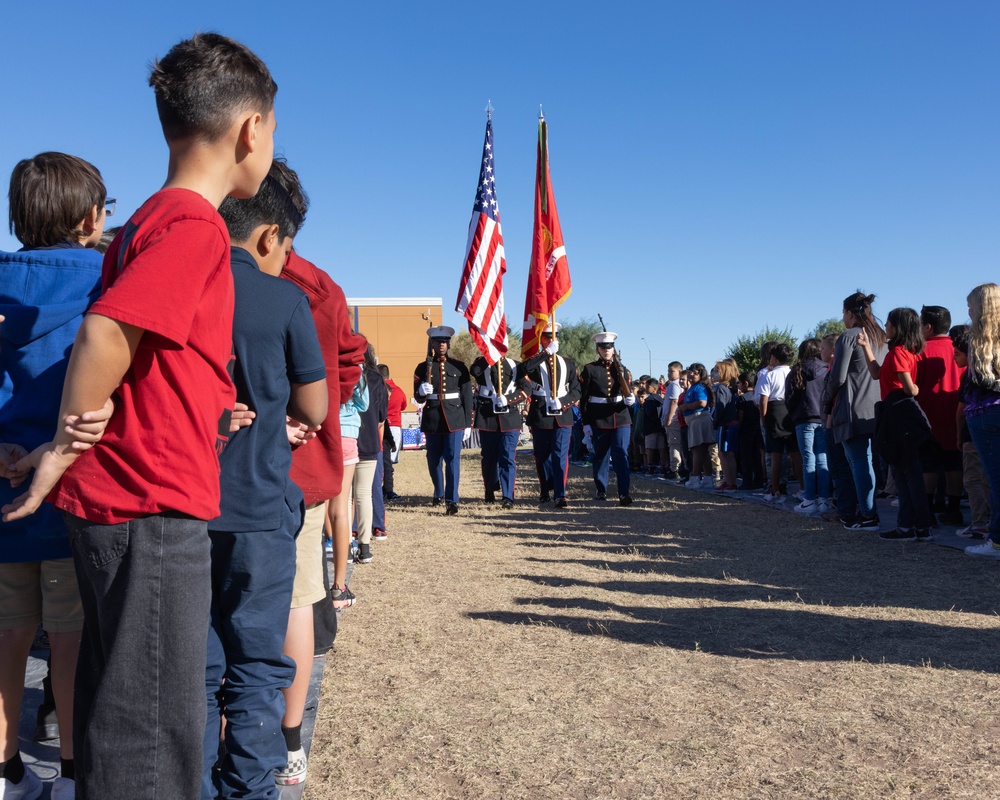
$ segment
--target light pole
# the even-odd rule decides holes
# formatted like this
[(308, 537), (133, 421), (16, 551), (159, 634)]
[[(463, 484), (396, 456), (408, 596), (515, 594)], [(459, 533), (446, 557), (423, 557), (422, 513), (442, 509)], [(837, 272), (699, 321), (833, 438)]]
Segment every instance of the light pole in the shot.
[(648, 366), (649, 370), (648, 374), (652, 377), (651, 356), (651, 351), (647, 342), (643, 336), (641, 339), (645, 345), (647, 349), (648, 355)]

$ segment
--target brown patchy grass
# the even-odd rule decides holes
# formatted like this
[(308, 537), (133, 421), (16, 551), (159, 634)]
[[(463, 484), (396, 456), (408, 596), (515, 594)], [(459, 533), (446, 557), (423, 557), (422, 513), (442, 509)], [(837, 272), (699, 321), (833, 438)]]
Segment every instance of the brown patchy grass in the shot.
[(1000, 798), (1000, 620), (997, 615), (998, 564), (970, 559), (959, 551), (924, 544), (891, 544), (823, 522), (659, 484), (635, 481), (633, 507), (593, 503), (589, 472), (573, 469), (570, 510), (537, 509), (532, 468), (519, 456), (520, 503), (512, 513), (482, 505), (477, 456), (463, 458), (463, 513), (450, 518), (428, 507), (430, 488), (423, 453), (406, 452), (397, 470), (397, 491), (412, 499), (389, 512), (390, 540), (375, 545), (375, 562), (357, 568), (352, 583), (360, 602), (346, 614), (327, 669), (313, 744), (306, 800), (388, 798)]

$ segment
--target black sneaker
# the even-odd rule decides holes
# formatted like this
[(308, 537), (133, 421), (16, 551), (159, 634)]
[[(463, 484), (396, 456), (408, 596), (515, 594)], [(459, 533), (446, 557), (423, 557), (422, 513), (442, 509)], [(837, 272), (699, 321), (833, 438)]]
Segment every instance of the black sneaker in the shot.
[(356, 601), (356, 597), (351, 591), (345, 583), (344, 588), (334, 586), (331, 590), (331, 597), (335, 609), (340, 610), (353, 606)]
[(558, 498), (555, 502), (555, 507), (558, 508), (563, 509), (567, 508), (569, 504), (567, 498), (565, 496)]
[(619, 502), (621, 506), (627, 506), (632, 504), (633, 500), (630, 495), (623, 495), (619, 497)]
[(918, 529), (913, 530), (917, 541), (928, 542), (932, 540), (932, 536), (929, 529)]
[(512, 509), (514, 506), (514, 501), (509, 498), (503, 498), (501, 503), (501, 507), (506, 510)]
[(845, 521), (844, 528), (848, 530), (878, 531), (880, 523), (877, 514), (873, 517), (868, 517), (860, 516), (851, 522)]
[(886, 541), (909, 542), (918, 540), (915, 530), (903, 530), (896, 528), (892, 530), (880, 532), (878, 537), (882, 540)]
[(600, 502), (604, 502), (607, 498), (606, 494), (602, 492), (598, 492), (595, 496), (595, 499)]
[(458, 504), (454, 503), (448, 503), (446, 509), (446, 515), (457, 515), (459, 512)]
[(361, 543), (357, 551), (355, 558), (355, 563), (362, 564), (372, 563), (373, 558), (370, 544)]

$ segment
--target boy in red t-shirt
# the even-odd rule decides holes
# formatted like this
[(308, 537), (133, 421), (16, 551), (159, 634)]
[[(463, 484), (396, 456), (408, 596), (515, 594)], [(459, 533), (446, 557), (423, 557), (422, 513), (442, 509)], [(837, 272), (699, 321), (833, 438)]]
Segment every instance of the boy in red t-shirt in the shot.
[(74, 724), (77, 788), (82, 798), (194, 798), (199, 796), (206, 713), (204, 682), (210, 599), (208, 520), (219, 515), (219, 453), (227, 442), (235, 393), (230, 375), (234, 294), (227, 228), (216, 210), (226, 196), (253, 197), (272, 164), (275, 84), (263, 62), (244, 46), (219, 34), (200, 34), (177, 45), (153, 66), (149, 80), (170, 154), (166, 183), (129, 219), (104, 257), (102, 293), (79, 328), (64, 385), (60, 418), (102, 406), (112, 394), (116, 409), (100, 445), (77, 457), (63, 431), (28, 457), (37, 470), (28, 492), (3, 509), (5, 522), (31, 514), (47, 498), (65, 512), (85, 613)]

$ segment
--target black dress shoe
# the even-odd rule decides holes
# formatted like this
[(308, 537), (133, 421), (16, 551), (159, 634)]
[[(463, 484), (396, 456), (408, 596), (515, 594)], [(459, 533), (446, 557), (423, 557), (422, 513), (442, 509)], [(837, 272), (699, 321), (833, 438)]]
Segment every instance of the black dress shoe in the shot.
[(619, 497), (619, 502), (621, 506), (627, 506), (632, 504), (633, 500), (630, 495), (623, 495)]
[(457, 515), (459, 511), (458, 504), (454, 503), (448, 503), (446, 509), (446, 515)]
[(566, 497), (561, 497), (556, 500), (555, 505), (558, 508), (563, 509), (568, 507), (568, 501)]
[(550, 502), (550, 496), (547, 492), (541, 494), (539, 498), (539, 504), (542, 504)]
[(485, 502), (488, 504), (495, 504), (496, 500), (495, 494), (493, 490), (489, 490), (485, 492)]
[(514, 506), (514, 501), (509, 498), (503, 498), (500, 506), (504, 509), (512, 509)]
[(431, 504), (433, 507), (437, 507), (441, 505), (442, 505), (443, 501), (442, 498), (439, 498), (435, 497), (434, 499), (433, 497)]
[(607, 497), (605, 493), (601, 492), (598, 492), (595, 497), (596, 500), (601, 502), (606, 501)]

